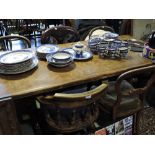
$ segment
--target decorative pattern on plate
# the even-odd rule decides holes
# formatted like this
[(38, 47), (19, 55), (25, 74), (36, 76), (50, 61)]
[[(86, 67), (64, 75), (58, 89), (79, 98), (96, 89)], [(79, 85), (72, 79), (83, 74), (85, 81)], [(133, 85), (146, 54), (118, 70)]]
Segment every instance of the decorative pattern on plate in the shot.
[(4, 67), (4, 65), (0, 64), (0, 74), (17, 74), (26, 72), (33, 69), (34, 68), (38, 65), (38, 60), (35, 56), (34, 58), (33, 56), (31, 65), (26, 66), (22, 64), (20, 66), (16, 67), (12, 67), (12, 69), (10, 68)]
[(33, 53), (28, 51), (15, 51), (11, 52), (4, 54), (0, 56), (0, 63), (3, 64), (7, 64), (5, 65), (10, 64), (15, 64), (28, 61), (31, 60), (32, 56), (33, 58)]
[(66, 51), (58, 51), (60, 52), (51, 53), (53, 54), (48, 54), (46, 57), (48, 64), (52, 65), (56, 67), (65, 67), (69, 65), (73, 62), (73, 55)]
[(41, 59), (46, 59), (46, 56), (47, 54), (57, 52), (59, 50), (58, 46), (49, 44), (44, 44), (46, 45), (43, 45), (37, 48), (37, 56)]
[(77, 54), (72, 48), (65, 48), (67, 49), (63, 49), (63, 50), (68, 52), (72, 54), (74, 59), (77, 60), (87, 60), (92, 58), (93, 56), (92, 52), (87, 51), (83, 51), (81, 54)]

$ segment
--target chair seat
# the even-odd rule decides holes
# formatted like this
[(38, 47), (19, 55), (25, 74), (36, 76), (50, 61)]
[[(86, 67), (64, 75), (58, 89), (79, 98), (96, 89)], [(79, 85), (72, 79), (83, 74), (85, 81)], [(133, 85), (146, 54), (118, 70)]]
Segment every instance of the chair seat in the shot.
[[(117, 107), (116, 116), (118, 118), (129, 115), (134, 113), (142, 108), (142, 103), (138, 97), (136, 96), (128, 97), (130, 96), (123, 96), (122, 100), (119, 106)], [(109, 82), (109, 86), (105, 96), (101, 98), (100, 102), (101, 108), (102, 109), (108, 112), (112, 113), (112, 109), (113, 109), (115, 102), (116, 104), (117, 97), (115, 91), (115, 81), (111, 81), (113, 82)], [(133, 87), (130, 83), (125, 80), (123, 80), (121, 86), (121, 91), (124, 92), (128, 91), (129, 90), (133, 89)]]

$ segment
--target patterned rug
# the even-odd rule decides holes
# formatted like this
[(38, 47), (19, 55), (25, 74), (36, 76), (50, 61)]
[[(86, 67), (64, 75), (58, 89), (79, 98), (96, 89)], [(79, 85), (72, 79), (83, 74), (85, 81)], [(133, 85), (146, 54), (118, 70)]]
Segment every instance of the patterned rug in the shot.
[(151, 107), (145, 107), (137, 116), (137, 134), (140, 135), (155, 135), (155, 108)]

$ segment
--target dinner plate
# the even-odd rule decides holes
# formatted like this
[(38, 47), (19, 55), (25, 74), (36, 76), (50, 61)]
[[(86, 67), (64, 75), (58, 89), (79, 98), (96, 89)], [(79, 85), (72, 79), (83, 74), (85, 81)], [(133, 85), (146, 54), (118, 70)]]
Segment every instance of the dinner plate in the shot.
[(14, 52), (9, 52), (0, 56), (0, 63), (3, 64), (7, 64), (5, 65), (10, 64), (15, 64), (19, 63), (24, 62), (31, 59), (33, 57), (33, 53), (29, 51), (12, 51)]
[(42, 59), (46, 59), (46, 56), (47, 54), (57, 52), (59, 49), (59, 47), (55, 45), (48, 44), (44, 44), (46, 45), (43, 45), (37, 48), (37, 56)]
[(20, 68), (16, 71), (10, 71), (12, 70), (8, 71), (2, 69), (4, 68), (0, 67), (0, 74), (7, 74), (5, 75), (10, 74), (18, 74), (26, 72), (33, 69), (34, 68), (38, 65), (38, 59), (35, 57), (34, 56), (32, 64), (28, 67), (24, 68), (22, 67)]
[(44, 44), (46, 45), (41, 45), (41, 46), (37, 48), (37, 52), (42, 53), (51, 53), (55, 52), (59, 50), (58, 46), (49, 44)]
[(87, 60), (93, 57), (93, 56), (92, 52), (88, 51), (84, 51), (83, 50), (82, 55), (77, 55), (75, 51), (71, 48), (67, 48), (62, 50), (67, 51), (72, 54), (74, 59), (77, 60)]

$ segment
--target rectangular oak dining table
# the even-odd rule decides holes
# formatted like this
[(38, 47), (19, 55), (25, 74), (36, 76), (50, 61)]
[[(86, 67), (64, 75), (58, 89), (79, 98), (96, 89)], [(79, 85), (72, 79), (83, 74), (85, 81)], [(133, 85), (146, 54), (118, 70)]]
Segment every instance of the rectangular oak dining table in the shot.
[[(93, 55), (92, 59), (85, 61), (75, 61), (70, 65), (66, 67), (62, 68), (58, 68), (54, 67), (48, 65), (46, 61), (39, 60), (38, 67), (28, 72), (23, 73), (15, 75), (0, 75), (0, 134), (19, 134), (19, 128), (14, 105), (13, 100), (17, 100), (22, 98), (36, 96), (48, 92), (68, 87), (86, 83), (94, 81), (119, 75), (124, 72), (131, 69), (152, 65), (152, 61), (149, 60), (142, 57), (141, 53), (130, 51), (128, 54), (127, 58), (123, 59), (105, 59), (101, 58), (97, 55)], [(74, 43), (69, 43), (65, 44), (58, 45), (62, 48), (67, 48), (72, 47)], [(126, 39), (126, 36), (122, 36), (123, 39)]]

